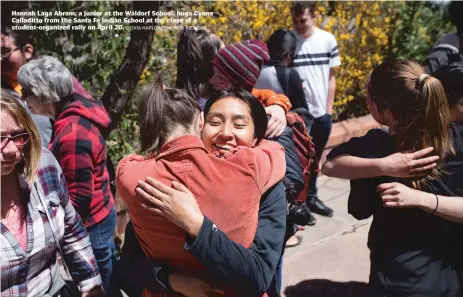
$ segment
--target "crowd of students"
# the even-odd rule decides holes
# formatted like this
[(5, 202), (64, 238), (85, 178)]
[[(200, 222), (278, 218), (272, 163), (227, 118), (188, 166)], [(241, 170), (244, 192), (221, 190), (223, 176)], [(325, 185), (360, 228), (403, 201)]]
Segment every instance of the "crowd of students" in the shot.
[[(276, 30), (266, 43), (254, 40), (225, 45), (218, 36), (207, 30), (184, 29), (180, 34), (177, 49), (177, 76), (175, 88), (167, 87), (159, 80), (144, 86), (138, 96), (139, 133), (140, 151), (121, 160), (114, 175), (105, 140), (109, 134), (110, 118), (101, 103), (93, 98), (59, 60), (50, 56), (36, 57), (33, 45), (21, 34), (2, 26), (1, 159), (1, 296), (72, 296), (72, 291), (60, 275), (60, 258), (83, 296), (120, 296), (122, 290), (129, 296), (159, 296), (181, 294), (187, 296), (280, 296), (284, 247), (297, 245), (302, 240), (294, 235), (302, 225), (314, 225), (316, 220), (312, 213), (333, 217), (334, 212), (319, 199), (316, 186), (318, 166), (310, 167), (310, 176), (301, 163), (300, 154), (288, 116), (295, 115), (302, 120), (302, 131), (315, 146), (313, 160), (317, 165), (330, 134), (336, 85), (335, 70), (341, 63), (337, 43), (333, 35), (314, 26), (316, 2), (297, 2), (291, 8), (295, 30)], [(321, 169), (325, 175), (350, 180), (351, 188), (347, 206), (349, 213), (359, 220), (373, 216), (368, 242), (371, 264), (368, 296), (402, 296), (457, 297), (463, 294), (463, 129), (463, 27), (462, 2), (452, 2), (449, 10), (458, 31), (440, 38), (423, 65), (408, 60), (388, 60), (373, 69), (366, 85), (367, 106), (374, 119), (386, 128), (372, 130), (333, 149)], [(113, 236), (116, 224), (115, 190), (131, 213), (120, 258), (116, 257)], [(297, 221), (290, 208), (297, 207)], [(110, 186), (115, 177), (116, 189)], [(295, 204), (301, 195), (303, 203)]]

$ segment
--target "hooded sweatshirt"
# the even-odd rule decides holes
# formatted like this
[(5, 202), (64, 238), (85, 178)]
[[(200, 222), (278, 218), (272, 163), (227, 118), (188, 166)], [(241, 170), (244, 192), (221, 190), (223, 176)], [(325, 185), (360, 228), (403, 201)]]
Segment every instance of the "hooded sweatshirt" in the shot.
[(64, 98), (65, 105), (57, 108), (56, 120), (53, 125), (53, 133), (49, 148), (55, 156), (63, 170), (68, 188), (70, 200), (84, 222), (85, 226), (89, 227), (100, 222), (108, 216), (115, 207), (114, 199), (110, 190), (110, 178), (106, 167), (107, 159), (107, 148), (104, 137), (108, 130), (111, 122), (110, 117), (100, 102), (88, 99), (78, 94), (73, 94), (68, 98)]

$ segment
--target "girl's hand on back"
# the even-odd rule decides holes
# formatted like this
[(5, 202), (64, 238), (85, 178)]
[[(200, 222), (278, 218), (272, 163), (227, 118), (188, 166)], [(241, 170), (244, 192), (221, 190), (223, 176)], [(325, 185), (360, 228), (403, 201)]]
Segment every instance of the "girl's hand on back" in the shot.
[(439, 156), (433, 156), (425, 157), (433, 151), (433, 147), (429, 147), (412, 153), (396, 153), (384, 158), (378, 159), (379, 165), (381, 169), (382, 175), (400, 178), (405, 178), (423, 176), (436, 167), (439, 160)]
[(394, 182), (392, 183), (383, 183), (377, 187), (377, 191), (379, 192), (382, 199), (385, 207), (405, 208), (414, 207), (419, 207), (421, 204), (420, 195), (419, 191), (408, 187), (400, 183)]
[(284, 109), (280, 106), (278, 105), (272, 105), (265, 108), (265, 109), (270, 118), (268, 122), (268, 125), (265, 137), (272, 139), (279, 136), (283, 133), (285, 128), (287, 124), (286, 117), (286, 113)]
[(138, 181), (138, 186), (135, 191), (145, 200), (142, 205), (145, 209), (163, 217), (183, 229), (193, 238), (197, 236), (203, 223), (204, 217), (194, 196), (183, 184), (175, 181), (172, 182), (172, 187), (167, 186), (149, 177), (148, 177), (143, 181)]

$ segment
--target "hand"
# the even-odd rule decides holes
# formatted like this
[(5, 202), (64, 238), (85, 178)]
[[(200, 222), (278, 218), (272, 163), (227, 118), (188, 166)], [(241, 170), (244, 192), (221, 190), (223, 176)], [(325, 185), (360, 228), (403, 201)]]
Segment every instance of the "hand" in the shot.
[(413, 207), (417, 207), (421, 206), (420, 191), (410, 188), (400, 183), (394, 182), (392, 183), (383, 183), (377, 187), (377, 191), (380, 192), (384, 207), (408, 208)]
[(99, 287), (94, 287), (94, 288), (87, 292), (82, 292), (82, 297), (104, 297), (105, 295), (104, 291), (102, 286), (97, 286)]
[(432, 147), (429, 147), (412, 153), (396, 153), (384, 158), (380, 159), (379, 158), (379, 162), (383, 175), (394, 177), (403, 178), (423, 176), (427, 174), (431, 170), (437, 166), (437, 161), (439, 160), (439, 156), (432, 156), (423, 158), (434, 150)]
[(285, 128), (287, 124), (286, 117), (286, 113), (285, 111), (281, 106), (277, 105), (272, 105), (265, 108), (265, 109), (270, 118), (268, 122), (268, 125), (265, 137), (269, 139), (272, 139), (279, 136), (283, 133)]
[(208, 297), (210, 292), (215, 292), (221, 294), (225, 294), (225, 292), (211, 287), (206, 283), (200, 279), (195, 277), (192, 277), (185, 275), (177, 273), (171, 273), (168, 278), (169, 287), (174, 291), (182, 294), (188, 297)]
[(197, 236), (202, 225), (204, 217), (194, 196), (183, 184), (175, 181), (172, 182), (172, 188), (161, 183), (148, 176), (144, 181), (138, 181), (138, 186), (135, 191), (146, 201), (142, 205), (144, 208), (158, 215), (160, 215), (181, 228), (187, 232), (190, 236), (195, 237)]

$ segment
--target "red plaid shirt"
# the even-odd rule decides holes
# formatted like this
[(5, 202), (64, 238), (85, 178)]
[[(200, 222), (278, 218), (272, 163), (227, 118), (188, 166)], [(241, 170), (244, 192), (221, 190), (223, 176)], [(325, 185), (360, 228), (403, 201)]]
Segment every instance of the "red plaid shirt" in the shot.
[(60, 110), (58, 110), (56, 120), (53, 125), (53, 134), (49, 147), (62, 167), (68, 187), (71, 200), (76, 210), (80, 215), (86, 227), (99, 223), (109, 215), (115, 206), (114, 199), (110, 190), (110, 178), (106, 167), (107, 157), (107, 148), (104, 137), (104, 130), (108, 129), (110, 124), (110, 117), (100, 102), (88, 99), (77, 94), (73, 94), (70, 102)]

